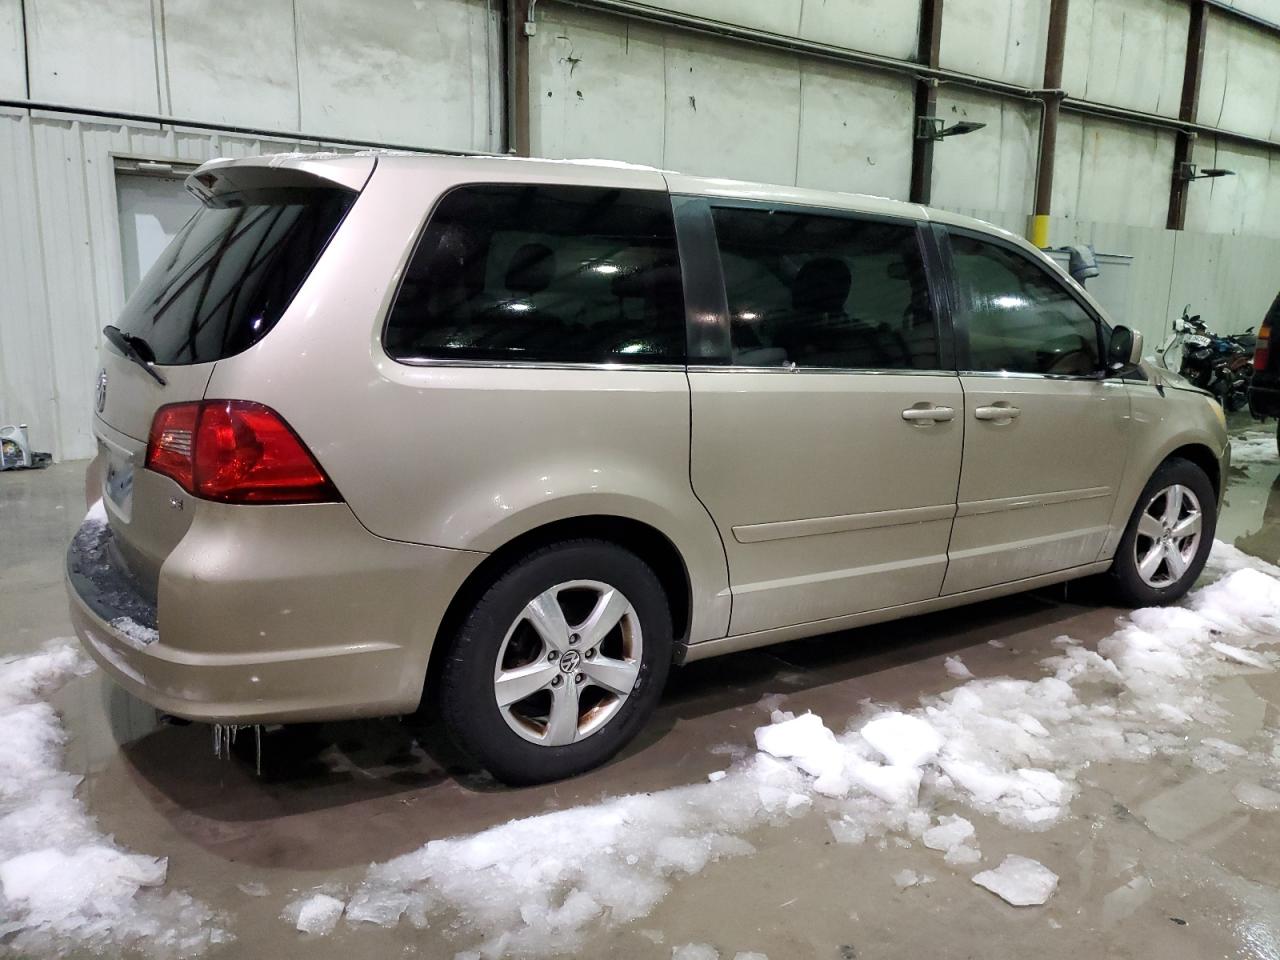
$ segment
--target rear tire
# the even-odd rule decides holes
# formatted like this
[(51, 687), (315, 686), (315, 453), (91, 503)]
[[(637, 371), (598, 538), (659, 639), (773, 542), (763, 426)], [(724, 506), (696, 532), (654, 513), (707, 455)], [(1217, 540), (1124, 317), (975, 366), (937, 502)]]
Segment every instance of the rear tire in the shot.
[(1212, 545), (1217, 516), (1216, 495), (1206, 473), (1191, 461), (1173, 458), (1162, 463), (1142, 491), (1119, 544), (1110, 575), (1115, 596), (1121, 604), (1133, 607), (1163, 605), (1177, 601), (1186, 594), (1202, 571)]
[(669, 604), (655, 572), (634, 554), (606, 541), (583, 539), (556, 543), (534, 551), (508, 569), (486, 589), (459, 628), (442, 671), (440, 695), (443, 718), (456, 744), (500, 780), (513, 785), (539, 783), (575, 775), (604, 763), (630, 741), (646, 723), (659, 700), (671, 662), (673, 639)]

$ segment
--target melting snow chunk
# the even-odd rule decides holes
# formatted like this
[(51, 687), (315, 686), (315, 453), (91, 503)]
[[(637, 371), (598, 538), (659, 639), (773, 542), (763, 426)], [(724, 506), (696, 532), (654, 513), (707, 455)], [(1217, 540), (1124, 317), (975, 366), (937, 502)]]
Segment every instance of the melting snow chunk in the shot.
[(893, 880), (895, 885), (901, 889), (905, 889), (922, 883), (922, 877), (913, 870), (909, 869), (905, 869), (893, 874)]
[(1239, 802), (1256, 810), (1270, 812), (1280, 810), (1280, 792), (1270, 789), (1259, 784), (1247, 781), (1242, 781), (1235, 786), (1232, 793)]
[(1039, 905), (1045, 903), (1056, 889), (1058, 881), (1057, 875), (1037, 861), (1014, 854), (1009, 854), (996, 869), (981, 872), (972, 877), (972, 881), (999, 896), (1011, 904), (1017, 906)]
[(820, 717), (812, 713), (806, 713), (800, 716), (782, 720), (756, 729), (755, 736), (758, 749), (774, 757), (793, 760), (800, 769), (814, 777), (838, 777), (844, 765), (844, 751)]
[(319, 935), (327, 935), (334, 929), (346, 906), (342, 900), (326, 894), (319, 893), (293, 905), (297, 911), (295, 924), (296, 929), (304, 933)]
[(972, 679), (974, 675), (958, 656), (948, 656), (944, 662), (944, 667), (948, 675), (956, 679)]
[(709, 944), (703, 943), (689, 943), (680, 946), (674, 947), (672, 951), (672, 960), (719, 960), (720, 955), (717, 949)]
[(926, 847), (944, 852), (946, 862), (953, 865), (973, 863), (981, 859), (981, 854), (976, 844), (974, 827), (970, 821), (960, 816), (944, 816), (939, 821), (938, 825), (925, 830), (922, 840)]
[(936, 757), (943, 744), (943, 739), (929, 723), (914, 716), (899, 712), (884, 713), (864, 725), (860, 732), (863, 738), (893, 766), (918, 767)]
[(1273, 669), (1272, 664), (1262, 655), (1239, 647), (1220, 642), (1214, 642), (1210, 644), (1212, 649), (1226, 657), (1245, 665), (1267, 670)]

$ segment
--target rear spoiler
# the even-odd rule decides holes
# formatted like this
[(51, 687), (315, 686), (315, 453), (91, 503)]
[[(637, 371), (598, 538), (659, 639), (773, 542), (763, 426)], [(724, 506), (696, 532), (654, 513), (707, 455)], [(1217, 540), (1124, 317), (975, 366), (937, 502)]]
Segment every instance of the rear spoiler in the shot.
[(280, 154), (240, 159), (221, 158), (206, 162), (186, 178), (185, 188), (203, 203), (222, 195), (257, 189), (282, 187), (323, 186), (344, 188), (353, 192), (361, 191), (376, 167), (376, 157), (371, 155), (311, 154)]

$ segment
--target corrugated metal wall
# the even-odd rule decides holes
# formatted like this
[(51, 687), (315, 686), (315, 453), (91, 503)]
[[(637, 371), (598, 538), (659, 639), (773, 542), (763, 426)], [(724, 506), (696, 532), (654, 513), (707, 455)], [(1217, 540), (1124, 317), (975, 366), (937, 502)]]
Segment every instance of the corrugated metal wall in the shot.
[(200, 162), (210, 158), (320, 148), (319, 142), (249, 139), (214, 134), (37, 114), (0, 107), (0, 267), (0, 422), (28, 422), (34, 444), (64, 459), (91, 456), (90, 415), (98, 334), (124, 304), (113, 154)]
[[(213, 156), (313, 147), (319, 141), (366, 140), (434, 148), (494, 150), (504, 145), (498, 0), (372, 0), (357, 6), (338, 0), (225, 0), (212, 9), (201, 0), (0, 0), (0, 99), (41, 101), (83, 110), (124, 111), (277, 132), (277, 139), (259, 140), (219, 132), (0, 107), (0, 422), (26, 420), (38, 445), (66, 458), (91, 453), (88, 412), (98, 331), (122, 305), (122, 282), (113, 154), (199, 161)], [(529, 46), (531, 150), (547, 157), (610, 157), (699, 173), (907, 197), (913, 139), (913, 83), (906, 77), (542, 0)], [(1254, 324), (1276, 291), (1274, 264), (1280, 252), (1280, 154), (1201, 136), (1193, 154), (1199, 165), (1231, 167), (1237, 176), (1192, 184), (1185, 233), (1164, 231), (1174, 147), (1173, 133), (1064, 113), (1057, 146), (1051, 241), (1091, 241), (1100, 251), (1133, 255), (1131, 302), (1123, 319), (1159, 338), (1171, 314), (1189, 300), (1222, 330)], [(1069, 96), (1176, 117), (1189, 18), (1187, 0), (1071, 0), (1063, 81)], [(938, 143), (934, 155), (933, 202), (1022, 232), (1031, 209), (1039, 141), (1039, 105), (944, 82), (937, 97), (940, 117), (986, 122), (984, 131)], [(914, 57), (920, 18), (917, 0), (652, 0), (643, 6), (879, 56)], [(1258, 136), (1280, 139), (1280, 43), (1275, 36), (1211, 11), (1199, 121)], [(1049, 0), (945, 0), (941, 66), (1035, 88), (1042, 79)], [(1233, 0), (1249, 14), (1280, 20), (1277, 0)]]
[(503, 139), (498, 0), (372, 0), (357, 7), (342, 0), (223, 0), (213, 8), (200, 0), (115, 0), (107, 5), (73, 0), (0, 0), (0, 99), (28, 100), (82, 109), (178, 117), (198, 123), (308, 134), (257, 140), (210, 130), (0, 107), (0, 423), (27, 422), (35, 445), (64, 459), (91, 456), (90, 409), (98, 334), (124, 303), (114, 155), (189, 161), (292, 150), (343, 149), (343, 137), (436, 149), (499, 150)]

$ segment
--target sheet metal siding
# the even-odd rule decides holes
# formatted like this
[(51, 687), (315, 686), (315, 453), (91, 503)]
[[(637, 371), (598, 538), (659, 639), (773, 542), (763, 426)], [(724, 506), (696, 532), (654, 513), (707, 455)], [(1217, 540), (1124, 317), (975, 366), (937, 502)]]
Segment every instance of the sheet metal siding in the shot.
[(0, 423), (27, 422), (36, 448), (51, 451), (61, 460), (91, 456), (94, 450), (90, 426), (98, 339), (101, 328), (115, 317), (124, 301), (113, 153), (199, 162), (216, 156), (239, 156), (322, 147), (319, 141), (271, 141), (30, 115), (15, 110), (0, 113), (0, 163), (7, 174), (0, 178), (0, 288), (6, 292), (0, 300)]

